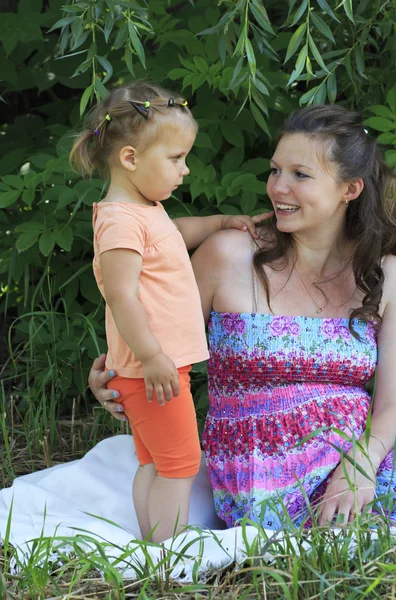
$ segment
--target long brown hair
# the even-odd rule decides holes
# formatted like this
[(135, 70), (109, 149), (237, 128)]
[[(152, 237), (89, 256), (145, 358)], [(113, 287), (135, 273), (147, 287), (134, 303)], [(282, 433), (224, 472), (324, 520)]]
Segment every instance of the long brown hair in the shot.
[[(155, 141), (160, 125), (166, 122), (172, 124), (181, 116), (187, 118), (196, 129), (197, 125), (188, 107), (185, 99), (179, 94), (167, 90), (147, 81), (140, 80), (128, 85), (116, 88), (101, 102), (90, 111), (85, 121), (83, 129), (76, 137), (70, 156), (70, 164), (83, 175), (91, 175), (97, 168), (104, 177), (109, 173), (109, 159), (114, 152), (126, 145), (137, 147), (142, 151)], [(147, 110), (144, 106), (147, 101), (150, 105)]]
[[(353, 253), (349, 261), (352, 266), (357, 288), (364, 293), (362, 306), (351, 311), (349, 325), (351, 332), (358, 337), (353, 328), (353, 318), (380, 324), (381, 320), (378, 312), (383, 290), (384, 276), (381, 261), (386, 254), (396, 254), (396, 211), (395, 178), (391, 169), (385, 164), (375, 139), (369, 135), (364, 128), (360, 114), (335, 105), (315, 105), (295, 111), (287, 118), (279, 138), (294, 133), (303, 134), (322, 144), (326, 160), (336, 165), (338, 180), (344, 182), (360, 178), (364, 180), (364, 188), (358, 198), (349, 205), (346, 214), (345, 228), (347, 239), (353, 242)], [(274, 221), (263, 228), (263, 238), (269, 242), (265, 247), (256, 251), (253, 258), (254, 269), (265, 290), (268, 304), (271, 309), (268, 277), (262, 268), (265, 263), (275, 269), (274, 262), (280, 263), (284, 266), (296, 260), (295, 248), (292, 235), (278, 230)]]

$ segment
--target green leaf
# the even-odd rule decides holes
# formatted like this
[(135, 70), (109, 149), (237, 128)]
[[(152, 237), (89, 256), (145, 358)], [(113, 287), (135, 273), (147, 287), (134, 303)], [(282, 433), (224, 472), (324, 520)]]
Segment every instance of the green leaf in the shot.
[(311, 104), (314, 98), (314, 97), (318, 90), (319, 86), (315, 86), (309, 90), (300, 97), (300, 105), (309, 104)]
[(254, 51), (251, 43), (249, 39), (247, 38), (246, 37), (245, 48), (248, 62), (251, 73), (253, 77), (254, 78), (256, 74), (256, 59)]
[(28, 221), (18, 225), (15, 229), (15, 231), (19, 233), (32, 233), (36, 232), (39, 233), (44, 232), (46, 228), (44, 224), (40, 222), (36, 221)]
[(49, 161), (51, 161), (55, 158), (53, 155), (41, 153), (39, 154), (35, 154), (30, 157), (30, 161), (32, 164), (40, 169), (45, 169)]
[(306, 23), (302, 23), (294, 33), (291, 38), (287, 48), (286, 57), (283, 63), (285, 63), (294, 55), (297, 50), (306, 31), (307, 26)]
[(16, 243), (16, 247), (19, 252), (22, 252), (26, 250), (35, 244), (40, 234), (39, 232), (34, 232), (30, 233), (22, 233), (22, 234), (18, 239)]
[(332, 32), (328, 25), (324, 22), (322, 18), (314, 11), (313, 10), (310, 14), (310, 16), (314, 24), (319, 31), (332, 42), (335, 43), (335, 40)]
[(266, 193), (266, 182), (255, 179), (249, 182), (245, 185), (245, 190), (250, 191), (256, 194), (261, 195), (265, 195)]
[(5, 208), (12, 205), (13, 204), (17, 201), (20, 196), (21, 193), (18, 189), (17, 191), (13, 191), (5, 192), (0, 193), (0, 208)]
[(47, 32), (47, 34), (50, 33), (56, 29), (64, 27), (70, 24), (74, 21), (80, 17), (74, 16), (69, 16), (71, 17), (66, 17), (61, 19), (54, 24)]
[(128, 38), (128, 28), (127, 24), (124, 24), (120, 29), (118, 32), (114, 42), (114, 48), (117, 50), (124, 46), (125, 43)]
[(204, 148), (213, 149), (212, 143), (209, 136), (206, 133), (202, 132), (198, 132), (195, 142), (195, 146), (198, 148)]
[(55, 237), (54, 235), (51, 231), (47, 230), (40, 236), (39, 243), (39, 249), (42, 254), (46, 256), (50, 255), (49, 254), (52, 250), (54, 246), (55, 242)]
[(237, 168), (242, 164), (244, 153), (243, 149), (239, 147), (234, 147), (228, 151), (225, 155), (222, 161), (221, 166), (221, 171), (223, 175)]
[(137, 54), (140, 61), (144, 68), (146, 69), (145, 56), (143, 47), (138, 36), (136, 28), (134, 24), (130, 21), (128, 21), (128, 30), (132, 45)]
[(257, 77), (254, 82), (254, 85), (258, 91), (265, 95), (270, 96), (270, 93), (268, 89), (262, 81)]
[(360, 76), (364, 78), (364, 79), (368, 79), (364, 72), (365, 67), (363, 53), (361, 47), (357, 46), (355, 50), (355, 59), (357, 70)]
[(110, 11), (109, 11), (106, 17), (104, 28), (104, 35), (106, 43), (108, 43), (110, 34), (111, 34), (114, 24), (114, 14)]
[(387, 107), (383, 105), (373, 105), (366, 108), (371, 112), (372, 112), (378, 116), (393, 120), (396, 119), (396, 115), (392, 113), (390, 109)]
[(314, 58), (321, 68), (328, 72), (327, 66), (326, 66), (314, 41), (311, 34), (309, 32), (308, 34), (308, 38), (309, 46), (312, 52)]
[(24, 182), (22, 178), (16, 175), (6, 175), (1, 178), (3, 182), (10, 186), (19, 190), (23, 190), (25, 186), (24, 187)]
[(91, 85), (87, 87), (83, 94), (81, 98), (80, 105), (80, 116), (82, 116), (91, 97), (93, 90), (93, 86), (91, 83)]
[(352, 0), (343, 0), (344, 9), (347, 16), (351, 21), (352, 23), (356, 23), (354, 22), (353, 13)]
[(254, 0), (249, 6), (250, 9), (255, 18), (264, 31), (266, 31), (271, 34), (275, 35), (274, 31), (269, 20), (267, 13), (263, 4), (261, 4), (261, 1)]
[(317, 0), (318, 3), (322, 10), (332, 18), (338, 22), (340, 22), (329, 5), (326, 0)]
[(392, 113), (396, 115), (396, 86), (395, 84), (387, 94), (386, 98), (392, 112)]
[(266, 134), (271, 138), (271, 135), (267, 124), (262, 114), (258, 109), (253, 103), (250, 103), (250, 109), (254, 118), (257, 123)]
[(125, 52), (124, 56), (127, 68), (130, 73), (134, 76), (133, 62), (133, 58), (132, 51), (129, 43), (125, 48)]
[(246, 172), (250, 172), (256, 175), (262, 174), (268, 172), (270, 168), (270, 163), (269, 159), (259, 158), (255, 158), (247, 161), (243, 164), (243, 168)]
[(243, 213), (246, 214), (251, 214), (251, 212), (255, 209), (257, 202), (257, 195), (253, 192), (246, 190), (242, 193), (241, 198), (241, 208)]
[(220, 129), (221, 133), (224, 138), (229, 144), (243, 148), (244, 146), (244, 138), (243, 133), (236, 123), (228, 121), (220, 121)]
[(28, 190), (23, 191), (22, 196), (22, 200), (26, 205), (30, 207), (32, 204), (35, 198), (35, 191), (30, 189)]
[(73, 240), (73, 229), (67, 225), (63, 227), (55, 227), (54, 232), (55, 240), (58, 245), (66, 251), (70, 251), (72, 246)]
[(389, 120), (382, 117), (370, 117), (364, 121), (364, 124), (378, 131), (385, 132), (391, 132), (396, 130), (396, 124)]
[(182, 79), (182, 78), (190, 72), (185, 69), (181, 68), (174, 68), (176, 69), (172, 69), (167, 75), (168, 78), (172, 80)]
[(331, 103), (335, 103), (337, 95), (337, 82), (336, 77), (334, 72), (330, 73), (330, 74), (327, 79), (327, 93), (329, 100)]
[(94, 83), (94, 88), (95, 94), (98, 100), (99, 101), (105, 98), (108, 94), (108, 92), (103, 84), (103, 83), (99, 78), (95, 78)]
[(307, 56), (307, 48), (305, 44), (301, 49), (296, 62), (295, 67), (293, 71), (287, 84), (289, 87), (300, 75), (304, 67)]
[(303, 0), (295, 14), (294, 18), (290, 26), (290, 27), (294, 27), (300, 19), (306, 10), (308, 5), (308, 0)]
[(97, 56), (97, 59), (104, 69), (106, 73), (102, 81), (103, 86), (110, 79), (113, 73), (113, 68), (110, 62), (105, 58), (101, 56)]
[(378, 143), (383, 144), (392, 145), (396, 145), (396, 134), (390, 133), (383, 133), (379, 135), (377, 139)]
[(197, 56), (194, 57), (194, 62), (197, 68), (200, 73), (205, 74), (208, 72), (208, 65), (206, 61), (203, 57)]

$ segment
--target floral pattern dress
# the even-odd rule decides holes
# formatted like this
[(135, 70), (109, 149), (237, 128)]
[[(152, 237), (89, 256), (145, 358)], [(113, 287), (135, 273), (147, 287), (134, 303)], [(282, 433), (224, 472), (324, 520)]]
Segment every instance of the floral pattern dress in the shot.
[[(308, 500), (312, 502), (323, 493), (333, 471), (340, 461), (340, 449), (346, 452), (365, 429), (371, 399), (364, 386), (374, 374), (377, 361), (377, 347), (374, 326), (355, 319), (354, 327), (361, 340), (354, 337), (348, 329), (348, 319), (281, 316), (241, 313), (219, 313), (212, 311), (209, 326), (210, 359), (208, 363), (209, 409), (203, 434), (203, 444), (217, 512), (230, 528), (245, 516), (270, 529), (278, 529), (291, 521), (297, 525), (308, 520)], [(396, 493), (396, 480), (393, 476), (393, 452), (381, 464), (377, 477), (377, 494)], [(396, 518), (396, 510), (391, 508), (391, 517)]]

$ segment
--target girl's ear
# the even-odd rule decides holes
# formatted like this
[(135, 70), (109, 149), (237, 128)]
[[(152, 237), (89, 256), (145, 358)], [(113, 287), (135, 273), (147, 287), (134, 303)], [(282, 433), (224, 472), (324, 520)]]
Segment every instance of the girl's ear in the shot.
[(137, 151), (134, 147), (130, 146), (125, 146), (120, 149), (119, 154), (120, 165), (130, 171), (135, 171), (137, 166)]
[(347, 188), (345, 194), (344, 192), (345, 201), (349, 202), (358, 198), (362, 191), (364, 187), (364, 183), (362, 179), (358, 179), (352, 181), (347, 184)]

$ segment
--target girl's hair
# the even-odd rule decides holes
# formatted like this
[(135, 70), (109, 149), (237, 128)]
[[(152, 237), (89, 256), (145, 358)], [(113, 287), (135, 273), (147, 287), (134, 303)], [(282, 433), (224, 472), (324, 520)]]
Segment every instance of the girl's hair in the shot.
[[(351, 202), (347, 208), (345, 226), (346, 236), (352, 243), (353, 251), (346, 266), (340, 269), (339, 274), (352, 264), (353, 271), (357, 287), (364, 295), (362, 306), (350, 312), (349, 328), (355, 337), (359, 337), (354, 330), (352, 320), (356, 318), (366, 322), (372, 322), (379, 326), (381, 321), (378, 312), (383, 290), (384, 276), (381, 261), (386, 254), (396, 254), (396, 209), (395, 178), (391, 169), (385, 164), (376, 142), (364, 129), (361, 114), (333, 105), (315, 105), (295, 111), (287, 118), (279, 139), (288, 134), (303, 134), (312, 140), (320, 143), (326, 162), (335, 164), (338, 181), (344, 182), (362, 178), (365, 186), (358, 198)], [(269, 306), (270, 298), (268, 279), (262, 267), (265, 263), (275, 269), (274, 261), (280, 261), (281, 268), (296, 261), (296, 252), (292, 235), (278, 230), (273, 220), (263, 231), (263, 237), (269, 241), (265, 248), (256, 250), (253, 260), (254, 268), (264, 288)]]
[(198, 127), (187, 105), (187, 101), (179, 95), (146, 81), (140, 80), (128, 85), (116, 88), (101, 102), (90, 111), (85, 121), (83, 130), (77, 135), (70, 156), (70, 163), (83, 175), (91, 175), (97, 168), (103, 176), (109, 173), (109, 159), (114, 152), (126, 145), (132, 145), (142, 151), (154, 143), (161, 124), (175, 124), (180, 117), (187, 119), (194, 128)]

